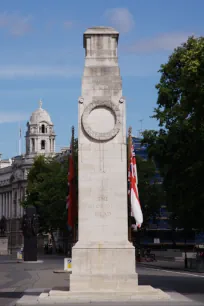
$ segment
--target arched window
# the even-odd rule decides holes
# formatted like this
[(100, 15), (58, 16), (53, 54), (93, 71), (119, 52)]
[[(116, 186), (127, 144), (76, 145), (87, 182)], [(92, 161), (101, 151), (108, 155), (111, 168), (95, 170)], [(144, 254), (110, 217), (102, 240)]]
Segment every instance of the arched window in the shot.
[(45, 133), (45, 125), (43, 124), (41, 128), (42, 133)]
[(42, 140), (41, 143), (41, 150), (44, 150), (45, 148), (45, 140)]

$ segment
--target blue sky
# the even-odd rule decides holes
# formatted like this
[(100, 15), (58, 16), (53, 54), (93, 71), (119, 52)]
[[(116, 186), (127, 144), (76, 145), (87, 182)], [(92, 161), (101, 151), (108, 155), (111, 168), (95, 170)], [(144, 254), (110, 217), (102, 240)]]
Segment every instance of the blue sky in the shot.
[(157, 121), (149, 118), (152, 114), (157, 100), (157, 93), (155, 86), (160, 77), (158, 71), (161, 64), (166, 62), (173, 49), (186, 40), (188, 36), (193, 34), (199, 36), (203, 34), (204, 23), (203, 18), (204, 0), (104, 0), (74, 0), (46, 0), (42, 1), (12, 0), (1, 0), (0, 11), (0, 39), (1, 43), (0, 54), (0, 151), (5, 159), (18, 154), (19, 121), (21, 123), (23, 135), (25, 134), (26, 124), (31, 114), (38, 106), (39, 99), (43, 99), (43, 107), (50, 113), (57, 134), (56, 149), (69, 145), (72, 124), (77, 127), (77, 118), (78, 98), (81, 94), (81, 79), (83, 71), (84, 57), (84, 51), (82, 43), (83, 33), (87, 28), (98, 25), (113, 26), (120, 32), (119, 47), (119, 61), (123, 83), (123, 94), (126, 98), (127, 104), (127, 126), (132, 126), (135, 136), (141, 127), (140, 119), (143, 119), (143, 129), (157, 129)]

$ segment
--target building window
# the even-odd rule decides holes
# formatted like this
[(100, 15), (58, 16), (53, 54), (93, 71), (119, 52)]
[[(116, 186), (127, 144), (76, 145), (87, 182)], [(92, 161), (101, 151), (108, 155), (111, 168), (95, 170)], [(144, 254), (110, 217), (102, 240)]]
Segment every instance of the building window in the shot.
[(32, 145), (31, 152), (35, 152), (35, 139), (33, 138), (31, 139)]
[(45, 150), (45, 140), (42, 140), (41, 143), (41, 150)]
[(45, 125), (43, 124), (41, 128), (42, 133), (44, 134), (45, 132)]

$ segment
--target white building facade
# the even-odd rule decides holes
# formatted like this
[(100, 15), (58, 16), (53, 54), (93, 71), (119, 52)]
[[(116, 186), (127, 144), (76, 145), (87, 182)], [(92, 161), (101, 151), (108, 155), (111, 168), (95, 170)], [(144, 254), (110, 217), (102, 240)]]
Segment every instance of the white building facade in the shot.
[(48, 156), (55, 156), (55, 137), (54, 126), (47, 111), (42, 108), (42, 102), (40, 101), (39, 108), (33, 112), (27, 125), (26, 137), (26, 153), (8, 160), (2, 160), (0, 155), (0, 219), (4, 216), (7, 220), (7, 234), (10, 239), (10, 244), (18, 248), (22, 243), (22, 235), (19, 235), (20, 231), (20, 224), (23, 213), (23, 207), (20, 205), (26, 194), (27, 178), (29, 170), (32, 166), (35, 156), (41, 154)]

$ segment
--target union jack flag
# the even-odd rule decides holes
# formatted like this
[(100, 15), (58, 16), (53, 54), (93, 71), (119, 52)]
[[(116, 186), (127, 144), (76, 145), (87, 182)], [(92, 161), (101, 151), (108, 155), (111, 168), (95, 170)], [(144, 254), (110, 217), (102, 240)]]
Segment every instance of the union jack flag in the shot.
[(134, 217), (134, 218), (136, 222), (136, 227), (140, 228), (143, 222), (143, 216), (139, 199), (138, 186), (137, 167), (136, 162), (136, 158), (134, 150), (134, 148), (131, 141), (130, 142), (130, 154), (129, 158), (130, 158), (129, 162), (128, 181), (128, 194), (130, 199), (131, 207), (131, 216)]

